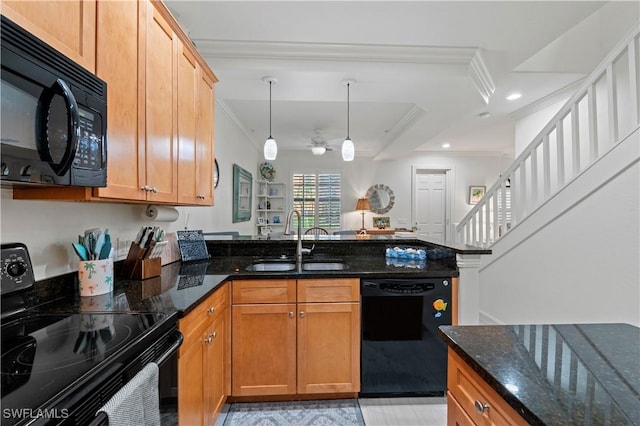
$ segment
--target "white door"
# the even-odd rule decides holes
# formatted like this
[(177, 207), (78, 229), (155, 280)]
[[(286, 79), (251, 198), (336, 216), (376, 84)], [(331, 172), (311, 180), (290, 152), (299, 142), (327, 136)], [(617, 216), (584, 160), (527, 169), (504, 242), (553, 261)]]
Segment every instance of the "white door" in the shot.
[(446, 171), (422, 170), (418, 169), (415, 174), (414, 199), (414, 220), (418, 229), (417, 232), (419, 237), (426, 240), (436, 242), (441, 241), (445, 241), (446, 237), (447, 218), (446, 209)]

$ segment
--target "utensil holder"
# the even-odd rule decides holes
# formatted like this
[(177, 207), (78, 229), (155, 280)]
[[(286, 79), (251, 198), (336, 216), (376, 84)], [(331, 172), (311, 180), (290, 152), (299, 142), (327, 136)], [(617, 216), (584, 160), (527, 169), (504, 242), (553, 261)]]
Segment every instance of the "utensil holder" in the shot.
[(78, 272), (78, 283), (80, 296), (94, 296), (109, 293), (113, 291), (114, 281), (114, 268), (112, 259), (104, 259), (102, 260), (79, 261)]

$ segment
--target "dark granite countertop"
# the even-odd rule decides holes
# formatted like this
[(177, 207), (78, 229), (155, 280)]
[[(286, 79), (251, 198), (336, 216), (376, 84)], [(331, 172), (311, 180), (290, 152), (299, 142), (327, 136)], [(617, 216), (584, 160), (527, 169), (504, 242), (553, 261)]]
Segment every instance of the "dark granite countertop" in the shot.
[(529, 423), (535, 425), (583, 424), (640, 425), (640, 328), (626, 324), (564, 324), (551, 325), (440, 326), (440, 335), (454, 351), (460, 355), (491, 387)]

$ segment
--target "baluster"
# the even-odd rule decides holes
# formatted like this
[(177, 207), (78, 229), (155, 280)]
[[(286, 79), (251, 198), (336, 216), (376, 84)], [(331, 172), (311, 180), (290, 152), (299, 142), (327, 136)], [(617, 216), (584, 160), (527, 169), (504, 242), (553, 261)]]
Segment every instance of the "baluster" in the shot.
[(613, 63), (610, 63), (607, 67), (606, 73), (607, 81), (608, 108), (609, 138), (608, 145), (615, 145), (618, 141), (618, 128), (617, 91), (617, 79), (613, 67)]
[(484, 241), (484, 231), (483, 227), (484, 209), (485, 204), (481, 202), (477, 213), (478, 223), (478, 237), (479, 245), (483, 245)]
[(580, 149), (579, 128), (579, 124), (578, 99), (571, 107), (571, 122), (572, 154), (572, 165), (573, 173), (572, 177), (577, 176), (580, 172), (581, 169), (580, 164)]
[(501, 225), (500, 226), (499, 216), (500, 212), (498, 206), (498, 194), (496, 192), (491, 199), (493, 208), (492, 220), (494, 224), (492, 230), (492, 238), (494, 242), (498, 240), (501, 236), (498, 231)]
[(597, 113), (596, 87), (594, 82), (589, 88), (587, 94), (589, 137), (589, 164), (591, 164), (598, 156)]
[(558, 189), (563, 188), (565, 181), (565, 175), (564, 171), (565, 167), (564, 152), (564, 125), (563, 118), (556, 123), (556, 145), (557, 151), (556, 155), (557, 159), (557, 171)]
[(532, 210), (534, 210), (537, 205), (538, 197), (538, 162), (537, 147), (540, 144), (536, 144), (536, 149), (532, 150), (530, 155), (531, 163), (531, 202)]
[(629, 77), (630, 101), (631, 99), (630, 106), (629, 104), (632, 119), (635, 120), (635, 124), (640, 123), (640, 97), (638, 83), (638, 73), (637, 64), (639, 51), (638, 46), (638, 37), (634, 37), (628, 46)]
[(527, 198), (527, 191), (526, 189), (527, 181), (526, 162), (523, 161), (520, 166), (520, 173), (518, 189), (519, 193), (520, 193), (519, 198), (521, 208), (518, 209), (518, 217), (519, 221), (525, 217), (526, 217), (528, 207)]
[(547, 199), (550, 193), (550, 161), (549, 136), (547, 133), (543, 138), (542, 144), (543, 158), (543, 200)]

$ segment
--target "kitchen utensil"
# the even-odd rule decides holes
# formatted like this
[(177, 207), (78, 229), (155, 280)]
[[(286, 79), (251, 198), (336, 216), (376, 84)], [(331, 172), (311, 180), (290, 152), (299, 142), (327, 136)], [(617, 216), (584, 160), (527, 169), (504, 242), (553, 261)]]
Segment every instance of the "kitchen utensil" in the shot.
[(105, 235), (104, 233), (100, 233), (97, 237), (93, 253), (94, 255), (94, 259), (100, 259), (101, 251), (103, 246), (105, 242)]
[(80, 260), (85, 261), (89, 260), (88, 258), (88, 254), (87, 250), (83, 244), (76, 243), (72, 243), (72, 246), (74, 250), (80, 259)]
[(105, 235), (104, 233), (104, 243), (100, 251), (99, 255), (99, 259), (105, 259), (109, 257), (112, 247), (111, 241), (110, 234), (106, 233)]

